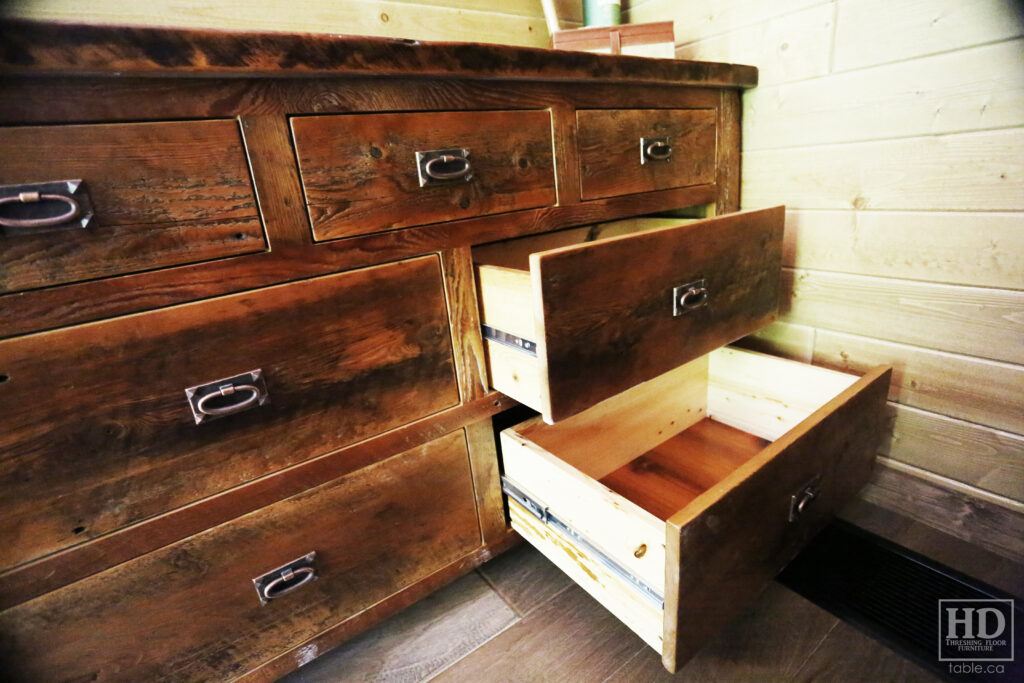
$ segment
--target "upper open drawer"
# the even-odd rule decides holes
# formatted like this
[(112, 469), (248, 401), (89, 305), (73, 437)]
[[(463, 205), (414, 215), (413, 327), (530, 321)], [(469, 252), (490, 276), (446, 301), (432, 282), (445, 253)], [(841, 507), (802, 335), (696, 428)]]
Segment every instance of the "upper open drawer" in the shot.
[(547, 423), (563, 419), (758, 329), (775, 318), (779, 294), (784, 207), (778, 207), (695, 221), (676, 219), (636, 219), (497, 243), (474, 250), (491, 386), (542, 413)]
[(716, 158), (716, 109), (670, 109), (666, 110), (582, 110), (577, 112), (578, 144), (581, 190), (581, 199), (587, 200), (650, 191), (714, 183)]

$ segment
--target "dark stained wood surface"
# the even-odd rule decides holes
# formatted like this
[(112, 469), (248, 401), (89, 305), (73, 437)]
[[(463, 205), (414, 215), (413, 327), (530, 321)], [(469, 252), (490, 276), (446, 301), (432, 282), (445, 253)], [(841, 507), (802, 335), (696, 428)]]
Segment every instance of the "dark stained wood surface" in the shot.
[[(555, 204), (550, 115), (547, 111), (453, 112), (298, 117), (290, 119), (304, 190), (316, 240), (323, 240)], [(473, 178), (420, 187), (416, 153), (455, 148), (468, 149)]]
[(94, 209), (95, 218), (90, 229), (0, 235), (0, 293), (47, 286), (260, 251), (265, 244), (237, 121), (225, 120), (69, 126), (33, 126), (0, 128), (0, 186), (83, 178)]
[[(584, 200), (715, 182), (716, 111), (712, 109), (683, 110), (604, 109), (577, 111), (580, 196)], [(641, 164), (641, 138), (671, 137), (672, 156), (666, 161), (652, 160)]]
[(768, 442), (724, 424), (705, 418), (622, 467), (600, 479), (602, 483), (664, 521), (682, 509), (699, 495), (716, 484), (767, 446)]
[(276, 248), (271, 252), (214, 261), (160, 272), (149, 272), (0, 297), (0, 338), (151, 308), (156, 308), (316, 275), (463, 246), (624, 217), (715, 201), (715, 186), (709, 185), (577, 204), (489, 216), (407, 230), (395, 231), (323, 243), (303, 249)]
[[(871, 371), (709, 491), (668, 520), (666, 554), (669, 564), (666, 573), (665, 632), (663, 662), (670, 673), (683, 664), (711, 637), (757, 597), (767, 583), (780, 571), (815, 533), (867, 483), (886, 419), (885, 402), (892, 368), (882, 366)], [(790, 498), (816, 477), (820, 477), (820, 493), (797, 522), (788, 522)]]
[(471, 248), (466, 246), (440, 252), (440, 258), (444, 279), (455, 362), (461, 396), (464, 401), (472, 400), (487, 393), (486, 363), (485, 359)]
[(716, 165), (715, 171), (718, 194), (715, 209), (717, 215), (738, 211), (740, 207), (741, 153), (741, 125), (742, 105), (739, 92), (722, 90), (717, 114)]
[[(288, 648), (300, 644), (329, 627), (467, 555), (481, 545), (464, 437), (460, 431), (392, 458), (57, 591), (0, 614), (0, 660), (7, 675), (23, 680), (167, 679), (203, 681), (232, 679)], [(251, 579), (309, 552), (316, 551), (319, 579), (261, 607)]]
[(170, 73), (306, 75), (316, 73), (363, 76), (374, 75), (467, 76), (478, 78), (623, 81), (729, 87), (753, 87), (758, 81), (755, 67), (703, 62), (653, 59), (471, 43), (436, 43), (397, 39), (348, 36), (125, 27), (7, 21), (0, 25), (0, 73)]
[[(6, 568), (82, 542), (449, 407), (459, 402), (437, 258), (426, 257), (152, 313), (0, 342), (0, 414), (4, 425), (0, 432), (0, 486), (5, 493), (0, 509), (4, 518), (0, 562)], [(196, 426), (183, 390), (258, 368), (265, 372), (270, 404)]]
[[(713, 350), (759, 328), (774, 319), (778, 302), (784, 208), (738, 213), (690, 224), (548, 251), (531, 256), (534, 282), (540, 284), (550, 402), (549, 420), (560, 420)], [(678, 317), (672, 315), (672, 288), (706, 278), (709, 293), (709, 304)]]

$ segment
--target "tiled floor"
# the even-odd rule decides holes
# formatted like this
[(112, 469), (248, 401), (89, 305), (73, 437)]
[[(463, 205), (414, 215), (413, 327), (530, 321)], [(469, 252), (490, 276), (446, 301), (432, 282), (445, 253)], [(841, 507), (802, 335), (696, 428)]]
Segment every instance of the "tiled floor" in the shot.
[[(659, 656), (537, 552), (523, 544), (352, 641), (320, 657), (285, 679), (290, 682), (376, 681), (611, 681), (622, 682), (675, 680), (716, 681), (935, 681), (931, 674), (778, 584), (772, 584), (758, 600), (673, 677), (663, 670)], [(899, 541), (901, 536), (944, 562), (978, 565), (956, 567), (1019, 594), (1024, 570), (1008, 561), (967, 551), (960, 542), (863, 503), (846, 512), (858, 523)]]

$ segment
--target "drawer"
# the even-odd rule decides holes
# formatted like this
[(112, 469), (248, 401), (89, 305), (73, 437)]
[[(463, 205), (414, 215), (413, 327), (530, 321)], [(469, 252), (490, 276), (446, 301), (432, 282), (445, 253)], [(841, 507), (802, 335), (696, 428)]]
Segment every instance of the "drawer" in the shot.
[[(164, 680), (197, 681), (230, 680), (467, 555), (481, 543), (465, 436), (461, 430), (419, 447), (20, 605), (0, 614), (0, 658), (9, 676), (17, 680)], [(316, 578), (262, 605), (252, 580), (313, 551)], [(293, 579), (271, 586), (271, 593), (294, 586), (306, 575), (300, 568)]]
[(753, 600), (763, 587), (868, 479), (885, 424), (885, 404), (891, 370), (884, 365), (858, 377), (750, 352), (723, 348), (553, 426), (536, 419), (501, 432), (505, 479), (513, 527), (663, 656), (665, 667), (674, 672), (713, 634)]
[[(48, 227), (0, 227), (0, 293), (26, 290), (261, 251), (266, 247), (238, 124), (233, 120), (196, 121), (0, 128), (0, 186), (0, 198), (18, 196), (20, 184), (48, 183), (43, 195), (67, 186), (52, 181), (83, 180), (82, 187), (72, 198), (94, 214), (87, 228), (82, 229), (82, 216)], [(48, 217), (71, 211), (66, 201), (52, 200), (41, 204), (0, 204), (0, 222), (28, 217), (25, 211), (41, 212)]]
[(548, 422), (560, 420), (756, 330), (775, 318), (779, 294), (784, 208), (779, 207), (698, 221), (671, 219), (637, 219), (498, 243), (474, 250), (491, 386), (542, 413)]
[(291, 126), (315, 240), (324, 240), (551, 205), (556, 202), (550, 113), (546, 111), (482, 111), (310, 116), (291, 118)]
[[(452, 406), (459, 401), (438, 258), (424, 257), (0, 342), (0, 491), (0, 567), (10, 567), (79, 543)], [(234, 394), (213, 397), (223, 385)], [(221, 415), (195, 415), (196, 408)]]
[(577, 112), (577, 127), (581, 199), (586, 200), (695, 185), (715, 183), (716, 147), (716, 109), (689, 109), (685, 110), (581, 110)]

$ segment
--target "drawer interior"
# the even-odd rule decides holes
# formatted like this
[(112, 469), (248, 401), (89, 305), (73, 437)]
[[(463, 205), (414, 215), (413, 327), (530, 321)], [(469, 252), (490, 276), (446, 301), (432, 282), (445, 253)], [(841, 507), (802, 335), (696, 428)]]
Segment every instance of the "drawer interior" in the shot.
[[(658, 651), (670, 627), (666, 612), (679, 606), (679, 566), (706, 561), (706, 556), (679, 556), (678, 529), (696, 523), (730, 525), (733, 519), (705, 520), (707, 509), (732, 490), (745, 487), (801, 433), (820, 420), (863, 378), (752, 352), (724, 347), (552, 426), (537, 418), (501, 433), (506, 480), (533, 505), (510, 500), (514, 527)], [(794, 471), (795, 485), (776, 479), (779, 490), (759, 491), (766, 515), (780, 512), (805, 475)], [(559, 537), (529, 513), (532, 506), (573, 531)], [(593, 569), (594, 557), (619, 569), (615, 576), (603, 576)], [(824, 451), (810, 467), (827, 472), (830, 454)], [(663, 597), (663, 607), (639, 598), (644, 593)], [(786, 510), (773, 528), (786, 534)], [(724, 531), (715, 543), (728, 544), (731, 538)], [(745, 559), (739, 554), (728, 561), (736, 567)], [(761, 522), (748, 519), (737, 523), (756, 526)]]

